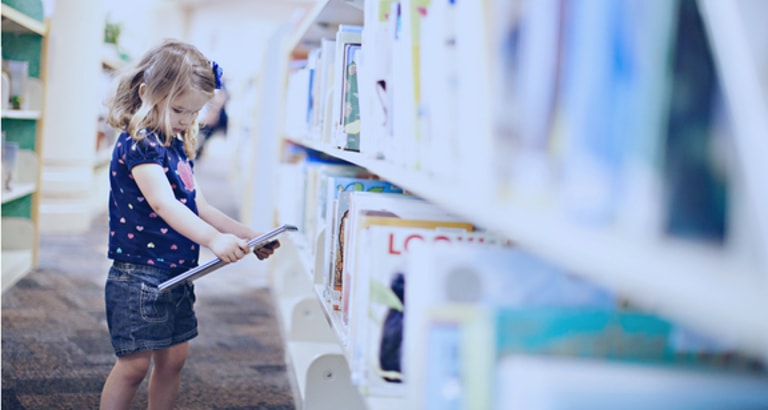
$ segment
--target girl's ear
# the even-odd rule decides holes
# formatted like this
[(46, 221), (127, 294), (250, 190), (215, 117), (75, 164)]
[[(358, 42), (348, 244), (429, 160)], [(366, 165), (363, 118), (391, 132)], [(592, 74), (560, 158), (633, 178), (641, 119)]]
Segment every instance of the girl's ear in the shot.
[(146, 91), (146, 83), (141, 83), (138, 90), (138, 95), (141, 100), (144, 101), (144, 95)]

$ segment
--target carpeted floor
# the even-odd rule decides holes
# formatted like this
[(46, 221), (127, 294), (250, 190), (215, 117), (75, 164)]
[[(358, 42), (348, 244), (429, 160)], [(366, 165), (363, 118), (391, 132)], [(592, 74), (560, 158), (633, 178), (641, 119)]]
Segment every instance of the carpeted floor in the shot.
[[(42, 235), (40, 244), (39, 267), (2, 295), (2, 410), (25, 409), (97, 409), (102, 385), (114, 362), (104, 315), (103, 284), (110, 261), (106, 259), (106, 216), (95, 217), (91, 230), (84, 235)], [(223, 273), (218, 281), (213, 275), (198, 280), (196, 311), (198, 315), (200, 335), (190, 343), (191, 352), (184, 370), (177, 405), (177, 409), (295, 409), (285, 363), (284, 348), (269, 288), (257, 285), (241, 286), (233, 282), (251, 266), (244, 262), (238, 272)], [(146, 379), (133, 401), (132, 409), (146, 408)], [(206, 192), (208, 198), (216, 195)]]

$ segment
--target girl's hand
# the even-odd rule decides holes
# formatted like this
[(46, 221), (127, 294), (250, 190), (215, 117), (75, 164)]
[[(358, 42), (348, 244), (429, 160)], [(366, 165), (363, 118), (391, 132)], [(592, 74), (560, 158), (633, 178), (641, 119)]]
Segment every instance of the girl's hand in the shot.
[(242, 258), (249, 253), (249, 249), (247, 241), (230, 234), (218, 234), (211, 242), (208, 247), (218, 258), (225, 262), (230, 263), (234, 262)]
[(280, 247), (280, 243), (278, 240), (274, 240), (258, 248), (254, 248), (253, 252), (259, 260), (263, 260), (267, 258), (273, 254), (276, 249)]

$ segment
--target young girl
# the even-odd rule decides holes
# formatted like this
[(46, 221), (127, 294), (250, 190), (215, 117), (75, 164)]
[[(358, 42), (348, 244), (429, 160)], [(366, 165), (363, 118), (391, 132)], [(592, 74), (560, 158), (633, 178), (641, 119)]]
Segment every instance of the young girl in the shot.
[[(188, 341), (197, 335), (197, 322), (193, 308), (195, 298), (193, 285), (189, 283), (165, 292), (157, 291), (158, 284), (197, 265), (200, 246), (206, 246), (223, 261), (235, 262), (250, 252), (246, 241), (259, 234), (230, 218), (207, 202), (197, 186), (193, 172), (198, 112), (213, 96), (220, 83), (221, 69), (190, 44), (168, 40), (148, 52), (133, 69), (119, 80), (116, 93), (109, 103), (108, 124), (123, 131), (116, 142), (110, 166), (110, 231), (108, 256), (114, 261), (108, 275), (105, 291), (107, 321), (117, 360), (105, 383), (101, 398), (101, 409), (126, 409), (153, 362), (149, 383), (149, 409), (172, 409), (179, 388), (181, 371), (188, 354)], [(253, 252), (260, 260), (269, 257), (280, 244), (276, 241)]]

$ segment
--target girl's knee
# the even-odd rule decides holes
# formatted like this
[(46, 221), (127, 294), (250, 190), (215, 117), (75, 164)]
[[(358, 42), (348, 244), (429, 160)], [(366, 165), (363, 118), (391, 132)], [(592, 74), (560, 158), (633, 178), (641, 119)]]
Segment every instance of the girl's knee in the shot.
[(180, 373), (184, 366), (188, 353), (188, 347), (185, 343), (181, 345), (177, 345), (167, 349), (155, 351), (153, 357), (154, 361), (155, 371), (164, 374)]
[(120, 374), (129, 382), (135, 384), (139, 384), (143, 380), (150, 368), (150, 355), (139, 353), (122, 357), (117, 360), (116, 366)]

